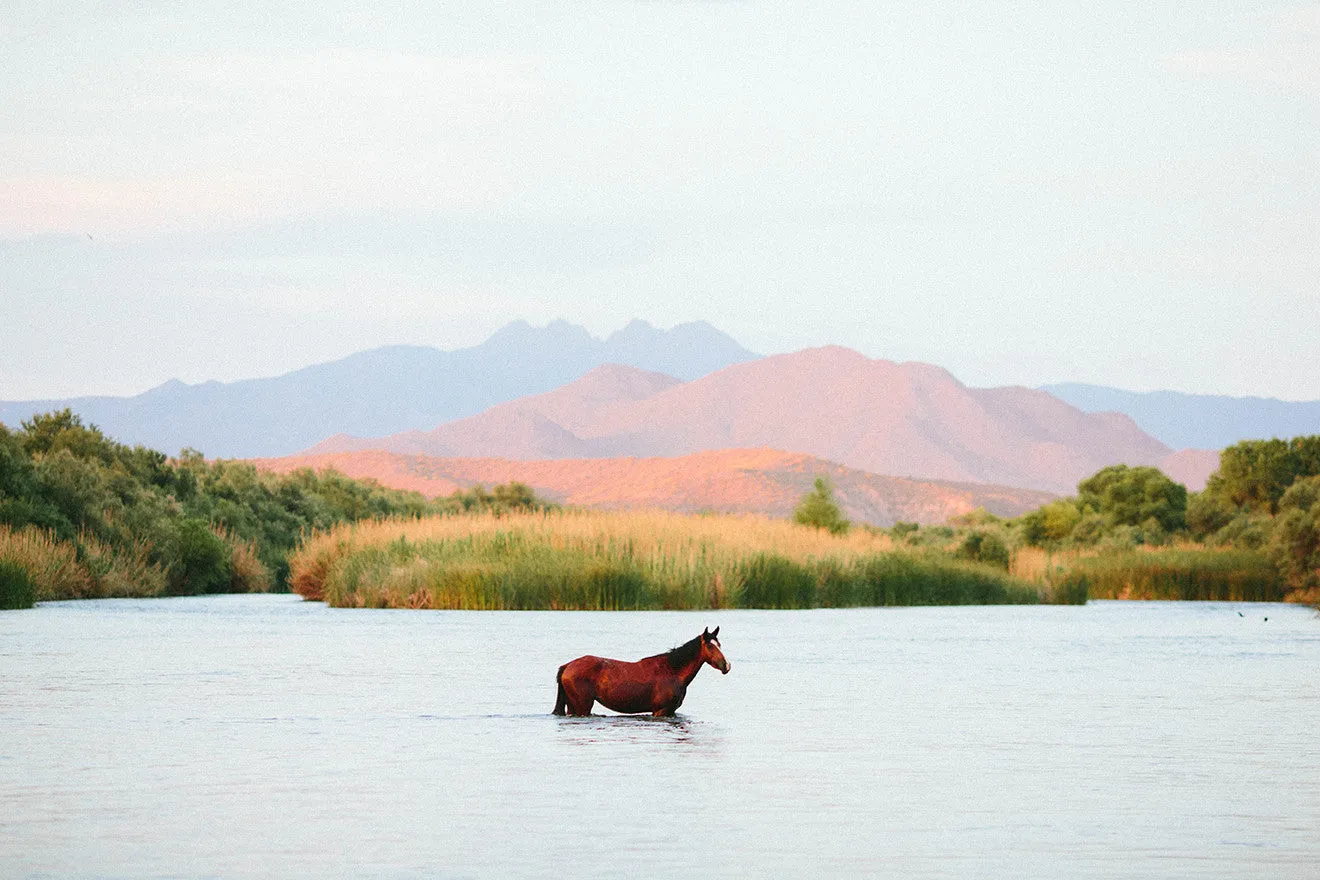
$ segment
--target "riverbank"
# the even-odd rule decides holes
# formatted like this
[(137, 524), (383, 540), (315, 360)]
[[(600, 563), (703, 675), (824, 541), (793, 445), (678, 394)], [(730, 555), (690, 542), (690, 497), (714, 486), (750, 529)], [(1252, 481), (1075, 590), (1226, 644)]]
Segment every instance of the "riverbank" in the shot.
[(290, 585), (296, 593), (340, 607), (396, 607), (466, 609), (577, 609), (584, 610), (738, 608), (799, 608), (899, 605), (1020, 604), (1086, 601), (1085, 594), (1028, 582), (994, 566), (954, 558), (946, 554), (905, 547), (881, 532), (857, 529), (843, 536), (756, 516), (690, 516), (659, 511), (611, 513), (591, 511), (542, 512), (345, 524), (311, 536), (290, 558)]

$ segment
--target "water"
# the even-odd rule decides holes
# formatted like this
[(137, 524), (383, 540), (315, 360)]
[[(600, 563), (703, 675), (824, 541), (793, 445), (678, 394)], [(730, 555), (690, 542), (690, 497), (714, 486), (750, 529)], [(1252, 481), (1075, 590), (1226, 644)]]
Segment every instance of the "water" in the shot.
[[(229, 596), (167, 600), (54, 603), (0, 615), (0, 876), (361, 876), (406, 877), (566, 876), (1220, 877), (1320, 877), (1320, 619), (1308, 608), (1273, 605), (1096, 602), (1084, 607), (998, 607), (694, 613), (509, 613), (335, 610), (287, 596)], [(717, 624), (732, 673), (701, 672), (676, 720), (553, 717), (555, 668), (584, 652), (636, 660), (689, 638)]]

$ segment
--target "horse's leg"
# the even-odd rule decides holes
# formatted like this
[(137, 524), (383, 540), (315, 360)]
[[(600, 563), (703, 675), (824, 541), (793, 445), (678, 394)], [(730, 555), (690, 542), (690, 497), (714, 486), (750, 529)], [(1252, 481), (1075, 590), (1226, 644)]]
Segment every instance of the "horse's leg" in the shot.
[(681, 685), (671, 687), (657, 688), (655, 698), (660, 705), (652, 713), (654, 717), (673, 717), (684, 700), (686, 688)]
[(593, 696), (588, 692), (578, 694), (570, 695), (568, 699), (568, 714), (576, 716), (585, 716), (590, 715), (595, 701)]
[(594, 688), (591, 681), (584, 681), (570, 674), (566, 679), (561, 676), (560, 686), (566, 703), (567, 714), (577, 716), (589, 715), (595, 700)]

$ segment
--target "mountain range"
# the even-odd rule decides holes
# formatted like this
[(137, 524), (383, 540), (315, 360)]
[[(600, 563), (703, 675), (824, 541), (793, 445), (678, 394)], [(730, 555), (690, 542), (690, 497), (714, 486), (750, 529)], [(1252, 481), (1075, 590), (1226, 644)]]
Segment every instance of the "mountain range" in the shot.
[(625, 364), (691, 380), (728, 365), (758, 357), (706, 322), (683, 323), (667, 331), (636, 320), (602, 341), (578, 326), (558, 320), (541, 329), (515, 320), (478, 346), (451, 351), (421, 346), (389, 346), (366, 351), (332, 362), (311, 366), (277, 377), (191, 385), (175, 380), (133, 397), (93, 397), (0, 403), (0, 422), (14, 427), (34, 414), (68, 407), (122, 443), (145, 445), (171, 453), (190, 446), (216, 458), (275, 456), (297, 452), (334, 433), (380, 434), (434, 425), (475, 414), (506, 400), (554, 389), (605, 363)]
[(736, 364), (689, 382), (630, 367), (607, 364), (552, 392), (521, 398), (427, 431), (415, 430), (369, 439), (338, 435), (307, 450), (312, 454), (372, 449), (449, 458), (494, 456), (517, 460), (568, 458), (671, 457), (731, 448), (764, 447), (813, 455), (854, 469), (915, 479), (989, 483), (1056, 492), (1073, 492), (1078, 481), (1111, 463), (1161, 465), (1173, 452), (1120, 413), (1086, 413), (1042, 391), (1019, 387), (972, 389), (938, 366), (871, 359), (847, 348), (830, 346)]
[(69, 407), (119, 441), (172, 451), (192, 446), (213, 457), (277, 457), (312, 448), (319, 453), (380, 448), (408, 454), (517, 460), (681, 457), (720, 449), (764, 447), (809, 455), (860, 471), (920, 479), (1022, 486), (1049, 492), (1072, 492), (1078, 479), (1109, 463), (1154, 464), (1195, 490), (1217, 465), (1217, 449), (1242, 439), (1320, 433), (1320, 403), (1153, 392), (1143, 394), (1095, 385), (1061, 384), (1037, 388), (967, 388), (938, 366), (877, 360), (834, 346), (762, 358), (703, 321), (663, 330), (637, 320), (602, 340), (563, 320), (539, 328), (516, 320), (477, 346), (448, 352), (424, 346), (387, 346), (270, 378), (191, 385), (175, 380), (134, 397), (97, 397), (0, 403), (0, 422), (14, 426), (34, 413)]
[(991, 485), (911, 480), (868, 473), (802, 454), (765, 449), (728, 449), (670, 458), (561, 459), (524, 462), (490, 458), (440, 458), (372, 450), (305, 455), (253, 461), (261, 469), (285, 473), (298, 468), (335, 469), (352, 477), (371, 478), (393, 487), (418, 491), (432, 497), (480, 483), (487, 487), (514, 480), (530, 485), (539, 495), (569, 505), (609, 509), (658, 507), (683, 512), (755, 513), (787, 518), (818, 475), (830, 478), (837, 499), (849, 519), (886, 527), (899, 520), (938, 524), (981, 507), (999, 516), (1013, 517), (1038, 507), (1054, 497), (1047, 493)]
[(1079, 383), (1062, 383), (1042, 386), (1044, 390), (1086, 412), (1117, 411), (1129, 415), (1142, 429), (1175, 448), (1221, 449), (1247, 439), (1287, 438), (1320, 433), (1320, 401), (1293, 402), (1267, 398), (1188, 394), (1174, 391), (1135, 392), (1111, 387)]

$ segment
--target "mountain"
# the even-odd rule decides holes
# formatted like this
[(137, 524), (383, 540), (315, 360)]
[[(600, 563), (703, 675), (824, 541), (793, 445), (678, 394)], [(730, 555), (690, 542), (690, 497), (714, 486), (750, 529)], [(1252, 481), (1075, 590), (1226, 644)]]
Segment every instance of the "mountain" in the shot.
[(257, 467), (282, 473), (305, 467), (319, 470), (331, 467), (352, 477), (376, 479), (384, 485), (418, 491), (432, 497), (480, 483), (488, 487), (513, 480), (528, 484), (544, 497), (577, 506), (613, 509), (657, 507), (684, 512), (710, 511), (788, 516), (818, 475), (828, 475), (834, 483), (836, 497), (850, 519), (886, 527), (898, 520), (937, 524), (981, 506), (1000, 516), (1015, 516), (1044, 504), (1054, 497), (1048, 493), (986, 485), (914, 480), (874, 475), (809, 456), (766, 449), (730, 449), (671, 458), (624, 458), (523, 461), (489, 458), (442, 458), (377, 451), (344, 452), (255, 460)]
[(523, 460), (565, 457), (671, 457), (721, 449), (763, 447), (809, 454), (863, 471), (922, 479), (1021, 486), (1044, 491), (1072, 493), (1079, 481), (1109, 463), (1160, 464), (1172, 451), (1118, 413), (1088, 414), (1044, 392), (1020, 387), (969, 389), (941, 368), (925, 364), (873, 360), (846, 348), (830, 346), (736, 364), (689, 382), (670, 382), (623, 367), (598, 370), (554, 392), (522, 398), (426, 432), (415, 431), (371, 440), (336, 437), (309, 450), (320, 453), (366, 448), (449, 457), (499, 456)]
[(1221, 449), (1247, 439), (1289, 438), (1296, 436), (1320, 434), (1320, 401), (1292, 402), (1268, 398), (1200, 395), (1170, 391), (1136, 392), (1110, 387), (1077, 383), (1063, 383), (1043, 386), (1043, 390), (1087, 412), (1106, 410), (1125, 413), (1144, 430), (1173, 448)]
[(1174, 481), (1182, 483), (1191, 491), (1200, 491), (1205, 487), (1208, 477), (1218, 469), (1220, 454), (1218, 450), (1184, 449), (1173, 453), (1161, 460), (1158, 465), (1161, 470)]
[(559, 320), (539, 329), (519, 320), (504, 327), (479, 346), (452, 351), (418, 346), (387, 346), (271, 378), (189, 385), (175, 380), (134, 397), (97, 397), (0, 403), (0, 422), (13, 426), (37, 413), (68, 407), (121, 442), (145, 445), (172, 453), (190, 446), (217, 458), (281, 455), (300, 450), (334, 433), (377, 434), (431, 426), (479, 413), (502, 401), (555, 389), (605, 362), (626, 364), (691, 380), (728, 365), (758, 357), (705, 322), (684, 323), (666, 331), (635, 320), (603, 341), (591, 336), (585, 329)]

